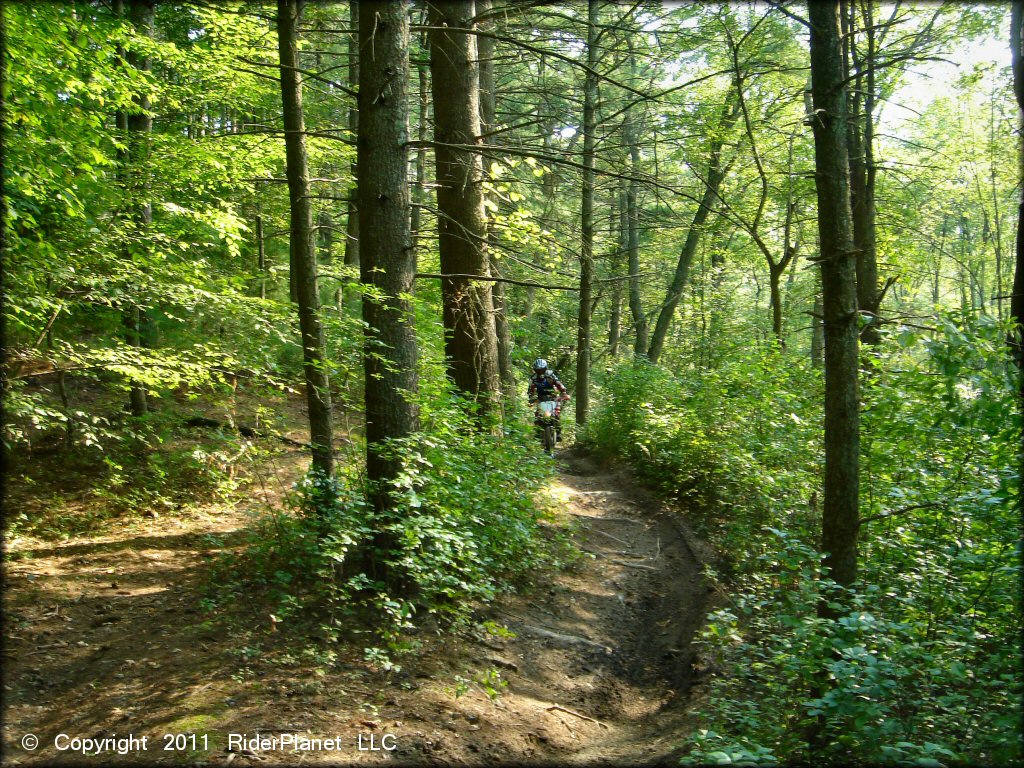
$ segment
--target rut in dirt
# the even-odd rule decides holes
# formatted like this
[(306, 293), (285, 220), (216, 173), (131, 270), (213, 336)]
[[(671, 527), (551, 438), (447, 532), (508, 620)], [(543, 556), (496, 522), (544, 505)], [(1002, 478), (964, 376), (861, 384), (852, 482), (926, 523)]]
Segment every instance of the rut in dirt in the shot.
[[(675, 760), (695, 721), (688, 706), (696, 675), (693, 640), (703, 623), (712, 593), (701, 573), (710, 553), (685, 525), (678, 512), (670, 510), (634, 483), (625, 471), (608, 471), (583, 454), (568, 452), (558, 458), (563, 467), (551, 491), (576, 524), (575, 540), (587, 556), (579, 567), (555, 577), (546, 593), (504, 602), (490, 612), (489, 619), (505, 624), (516, 636), (494, 648), (502, 652), (489, 660), (514, 671), (507, 674), (510, 689), (502, 698), (502, 711), (484, 714), (491, 727), (483, 730), (479, 741), (462, 732), (428, 761), (474, 764), (474, 756), (513, 756), (520, 763), (629, 764), (659, 764)], [(500, 745), (500, 749), (487, 753), (485, 743)]]

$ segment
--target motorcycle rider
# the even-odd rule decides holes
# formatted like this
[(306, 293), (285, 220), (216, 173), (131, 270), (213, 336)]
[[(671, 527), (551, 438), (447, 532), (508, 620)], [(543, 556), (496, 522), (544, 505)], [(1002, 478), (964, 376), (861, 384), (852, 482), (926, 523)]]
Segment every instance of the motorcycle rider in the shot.
[[(564, 401), (569, 399), (568, 392), (555, 373), (548, 368), (548, 364), (545, 359), (541, 358), (534, 361), (532, 368), (533, 374), (530, 380), (527, 396), (528, 401), (531, 408), (537, 401), (548, 401), (557, 400)], [(556, 440), (561, 442), (561, 433), (560, 410), (555, 417), (556, 435)]]

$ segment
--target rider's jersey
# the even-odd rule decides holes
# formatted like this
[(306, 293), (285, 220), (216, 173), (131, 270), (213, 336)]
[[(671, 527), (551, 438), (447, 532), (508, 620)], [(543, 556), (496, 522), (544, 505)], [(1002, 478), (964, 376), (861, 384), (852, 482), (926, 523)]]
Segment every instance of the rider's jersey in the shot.
[(539, 401), (547, 401), (556, 400), (560, 395), (563, 396), (567, 395), (567, 390), (554, 373), (550, 370), (539, 376), (535, 375), (531, 377), (527, 396), (528, 402)]

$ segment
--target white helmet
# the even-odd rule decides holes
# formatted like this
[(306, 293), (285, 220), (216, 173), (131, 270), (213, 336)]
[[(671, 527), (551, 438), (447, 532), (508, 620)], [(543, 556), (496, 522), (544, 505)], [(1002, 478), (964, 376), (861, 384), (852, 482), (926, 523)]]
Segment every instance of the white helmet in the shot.
[(532, 368), (536, 371), (540, 372), (544, 371), (548, 368), (548, 364), (545, 359), (539, 358), (532, 363)]

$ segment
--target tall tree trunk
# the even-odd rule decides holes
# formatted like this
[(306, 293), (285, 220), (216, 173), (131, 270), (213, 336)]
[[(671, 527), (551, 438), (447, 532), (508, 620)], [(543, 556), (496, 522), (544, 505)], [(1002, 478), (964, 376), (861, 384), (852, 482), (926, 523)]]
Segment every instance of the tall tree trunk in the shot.
[[(152, 129), (152, 116), (148, 113), (151, 105), (144, 90), (132, 98), (135, 106), (131, 113), (119, 111), (115, 119), (127, 146), (127, 152), (121, 154), (123, 178), (126, 182), (126, 193), (132, 197), (131, 216), (135, 229), (136, 249), (143, 250), (147, 241), (147, 231), (152, 225), (152, 206), (149, 197), (149, 154)], [(145, 310), (133, 301), (124, 311), (122, 318), (127, 345), (140, 349), (147, 346), (147, 318)], [(155, 0), (129, 0), (128, 17), (138, 36), (153, 37)], [(133, 416), (142, 416), (148, 412), (149, 406), (146, 388), (141, 383), (131, 383), (129, 393), (130, 410)], [(129, 66), (144, 72), (151, 72), (152, 60), (135, 48), (125, 53), (122, 48), (121, 52)], [(116, 15), (123, 15), (123, 3), (119, 0), (114, 7)]]
[[(426, 163), (430, 98), (429, 71), (429, 61), (421, 61), (417, 64), (418, 94), (417, 138), (420, 143), (416, 151), (415, 169), (416, 175), (410, 215), (411, 229), (414, 247), (418, 248), (422, 233), (421, 228), (422, 210), (428, 199), (426, 188)], [(425, 30), (421, 35), (421, 48), (429, 55), (429, 36)], [(428, 14), (424, 8), (424, 17)]]
[[(825, 394), (825, 464), (822, 544), (830, 577), (841, 586), (848, 587), (856, 580), (859, 477), (858, 325), (856, 283), (856, 261), (853, 248), (846, 135), (846, 89), (843, 77), (837, 2), (822, 0), (809, 4), (811, 69), (814, 113), (813, 121), (824, 322)], [(821, 607), (823, 615), (836, 615), (824, 602)]]
[(317, 220), (317, 232), (320, 245), (319, 254), (320, 261), (324, 263), (331, 263), (333, 255), (333, 219), (331, 215), (328, 211), (324, 210), (319, 213)]
[(490, 277), (486, 239), (486, 216), (484, 204), (482, 154), (464, 148), (480, 144), (479, 69), (475, 35), (455, 30), (472, 27), (476, 3), (445, 0), (430, 4), (430, 56), (435, 129), (440, 267), (447, 277), (442, 279), (443, 322), (449, 375), (458, 388), (478, 404), (482, 415), (500, 408), (500, 388), (491, 282), (473, 280), (459, 275)]
[[(503, 397), (514, 402), (517, 389), (517, 381), (512, 365), (512, 339), (507, 310), (506, 288), (504, 283), (496, 282), (493, 287), (493, 298), (499, 375)], [(495, 39), (481, 35), (478, 39), (481, 123), (482, 134), (487, 135), (496, 128), (496, 98), (494, 69)], [(492, 0), (477, 0), (476, 6), (477, 16), (486, 18), (492, 9)], [(488, 221), (488, 240), (490, 252), (494, 253), (495, 234)], [(500, 260), (491, 258), (491, 270), (496, 277), (501, 277)], [(488, 20), (481, 23), (481, 29), (487, 32), (492, 22)], [(491, 157), (485, 154), (485, 172), (490, 163)], [(496, 208), (497, 202), (492, 199), (494, 206), (492, 210)]]
[(872, 2), (864, 2), (863, 30), (868, 49), (862, 57), (856, 46), (858, 0), (850, 0), (849, 12), (841, 14), (844, 24), (844, 38), (848, 40), (849, 77), (853, 78), (854, 94), (849, 97), (852, 105), (847, 123), (853, 238), (856, 255), (856, 269), (858, 306), (870, 322), (861, 330), (860, 337), (863, 342), (874, 345), (880, 342), (878, 314), (881, 300), (878, 278), (876, 237), (875, 183), (876, 172), (873, 161), (875, 65), (875, 34), (871, 14)]
[(781, 286), (781, 280), (789, 260), (782, 264), (777, 263), (769, 265), (769, 282), (770, 304), (772, 312), (772, 327), (775, 340), (781, 350), (785, 348), (785, 341), (783, 335), (783, 312)]
[[(1024, 188), (1022, 188), (1018, 212), (1018, 226), (1016, 238), (1015, 269), (1012, 293), (1010, 303), (1010, 314), (1013, 327), (1010, 336), (1010, 347), (1019, 370), (1018, 377), (1019, 404), (1024, 416)], [(1014, 0), (1011, 9), (1011, 50), (1014, 91), (1018, 106), (1018, 127), (1021, 131), (1020, 158), (1020, 178), (1024, 178), (1024, 0)], [(1020, 460), (1024, 466), (1024, 433), (1022, 433)], [(1024, 490), (1022, 490), (1022, 503), (1024, 503)]]
[[(824, 406), (824, 437), (825, 459), (822, 528), (823, 564), (830, 578), (842, 587), (851, 587), (857, 577), (857, 537), (859, 522), (859, 463), (858, 315), (847, 140), (846, 90), (839, 24), (839, 4), (834, 0), (820, 0), (808, 4), (813, 105), (812, 120), (815, 148), (815, 177), (817, 193), (824, 330), (825, 399)], [(822, 752), (837, 736), (823, 714), (808, 729), (808, 743), (813, 755)], [(844, 595), (823, 594), (817, 605), (818, 615), (825, 619), (836, 619), (846, 611)], [(810, 696), (821, 698), (832, 684), (822, 666), (812, 683)]]
[(319, 316), (319, 301), (313, 218), (302, 102), (302, 80), (299, 72), (298, 41), (298, 27), (304, 0), (278, 0), (278, 34), (282, 101), (290, 211), (290, 259), (294, 290), (298, 308), (311, 436), (313, 469), (329, 478), (333, 473), (332, 420), (329, 380), (326, 368), (326, 344)]
[[(357, 206), (358, 188), (358, 158), (352, 162), (350, 169), (353, 181), (347, 200), (346, 234), (344, 252), (344, 265), (354, 273), (360, 273), (359, 211)], [(360, 51), (358, 43), (359, 15), (360, 4), (358, 0), (349, 0), (350, 16), (350, 28), (354, 31), (349, 35), (348, 54), (348, 81), (351, 88), (358, 88), (360, 73), (359, 65)], [(346, 300), (350, 306), (355, 306), (359, 300), (358, 290), (345, 291), (343, 283), (339, 288), (337, 304), (339, 312)], [(354, 137), (358, 135), (358, 111), (353, 105), (348, 114), (348, 127)]]
[(257, 294), (259, 298), (266, 299), (267, 266), (265, 242), (263, 227), (263, 218), (261, 214), (256, 215), (255, 223), (257, 246), (257, 281), (258, 287)]
[[(640, 161), (639, 142), (636, 117), (631, 106), (623, 116), (623, 142), (629, 153), (630, 178), (626, 182), (625, 218), (627, 223), (626, 238), (627, 265), (629, 278), (629, 303), (634, 330), (634, 355), (643, 355), (647, 353), (648, 345), (648, 322), (643, 310), (640, 291), (639, 236), (639, 220), (637, 200), (638, 184), (635, 177), (640, 172)], [(635, 55), (631, 50), (628, 59), (628, 71), (631, 77), (636, 74), (636, 62)]]
[(409, 23), (406, 6), (400, 2), (363, 3), (359, 20), (359, 49), (367, 53), (360, 66), (358, 135), (359, 205), (362, 282), (379, 290), (364, 294), (365, 348), (364, 354), (367, 464), (373, 507), (381, 513), (394, 504), (388, 493), (401, 469), (401, 462), (383, 448), (388, 440), (409, 436), (419, 428), (415, 396), (418, 390), (416, 337), (413, 311), (407, 296), (411, 293), (417, 263), (410, 233), (408, 171), (408, 106), (407, 102)]
[(589, 413), (589, 383), (590, 379), (593, 264), (594, 226), (594, 175), (596, 132), (597, 80), (596, 70), (597, 62), (598, 10), (597, 0), (588, 0), (587, 69), (584, 81), (582, 183), (581, 226), (581, 264), (578, 321), (576, 385), (576, 424), (581, 427), (586, 424)]
[[(666, 294), (647, 353), (648, 358), (653, 362), (658, 362), (677, 306), (682, 296), (705, 223), (717, 198), (718, 190), (727, 173), (720, 159), (725, 139), (740, 114), (740, 107), (737, 90), (732, 90), (729, 95), (724, 106), (716, 135), (711, 139), (708, 167), (704, 193), (691, 222), (676, 268), (672, 282)], [(738, 89), (738, 84), (734, 84), (734, 89)]]
[[(623, 278), (626, 274), (622, 268), (627, 253), (628, 237), (628, 224), (626, 214), (626, 183), (623, 179), (614, 202), (612, 216), (612, 223), (610, 229), (617, 232), (617, 246), (613, 254), (610, 271), (613, 278)], [(608, 354), (614, 360), (618, 355), (621, 336), (621, 318), (623, 283), (620, 279), (615, 281), (612, 286), (613, 293), (609, 322), (608, 345)]]

